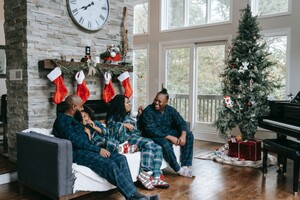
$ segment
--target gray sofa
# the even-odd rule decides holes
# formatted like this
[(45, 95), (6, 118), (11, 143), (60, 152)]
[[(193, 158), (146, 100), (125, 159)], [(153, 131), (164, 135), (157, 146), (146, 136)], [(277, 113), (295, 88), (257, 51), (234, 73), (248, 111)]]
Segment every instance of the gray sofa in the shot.
[(53, 137), (46, 136), (35, 132), (28, 133), (17, 133), (17, 155), (18, 177), (22, 191), (23, 186), (25, 186), (41, 193), (53, 199), (65, 200), (74, 198), (89, 192), (78, 192), (73, 194), (73, 190), (74, 176), (72, 172), (72, 145), (70, 141)]

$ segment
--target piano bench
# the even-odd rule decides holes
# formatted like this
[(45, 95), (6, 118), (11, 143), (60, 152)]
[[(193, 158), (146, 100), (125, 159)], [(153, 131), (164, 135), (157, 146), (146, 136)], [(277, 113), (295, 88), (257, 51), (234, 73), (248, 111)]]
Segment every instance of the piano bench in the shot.
[(300, 144), (294, 141), (286, 139), (285, 140), (279, 139), (267, 139), (263, 140), (263, 174), (267, 173), (267, 161), (268, 151), (270, 150), (278, 154), (278, 158), (283, 158), (283, 172), (286, 173), (287, 158), (291, 159), (294, 163), (293, 168), (293, 191), (294, 195), (297, 195), (298, 189), (299, 170), (300, 154)]

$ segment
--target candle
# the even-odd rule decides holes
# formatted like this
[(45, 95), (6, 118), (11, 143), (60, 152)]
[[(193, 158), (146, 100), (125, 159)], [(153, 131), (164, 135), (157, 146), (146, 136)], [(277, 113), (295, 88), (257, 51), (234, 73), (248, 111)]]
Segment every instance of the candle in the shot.
[(96, 63), (100, 63), (100, 57), (98, 56), (96, 56)]

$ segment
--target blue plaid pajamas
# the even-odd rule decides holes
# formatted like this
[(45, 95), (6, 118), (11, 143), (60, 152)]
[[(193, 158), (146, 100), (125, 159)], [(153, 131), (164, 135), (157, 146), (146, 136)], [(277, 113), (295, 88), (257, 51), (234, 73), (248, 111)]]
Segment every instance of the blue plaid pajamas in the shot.
[(154, 142), (162, 147), (163, 152), (163, 156), (170, 166), (175, 172), (179, 171), (180, 167), (176, 159), (173, 148), (173, 144), (168, 140), (164, 138), (168, 135), (171, 135), (176, 137), (180, 137), (182, 131), (186, 131), (186, 144), (183, 146), (181, 146), (181, 156), (180, 158), (181, 166), (192, 166), (194, 136), (188, 129), (185, 120), (181, 116), (176, 109), (168, 105), (165, 108), (164, 114), (154, 109), (152, 105), (148, 105), (144, 110), (142, 114), (139, 119), (139, 124), (142, 129), (143, 136), (151, 138)]
[[(153, 172), (152, 176), (155, 177), (160, 177), (161, 171), (162, 170), (160, 170), (163, 158), (163, 155), (161, 147), (153, 142), (151, 139), (143, 137), (140, 135), (140, 131), (137, 129), (137, 125), (135, 120), (128, 116), (122, 121), (124, 122), (115, 122), (113, 118), (114, 117), (110, 117), (107, 122), (107, 127), (113, 132), (110, 134), (115, 136), (113, 137), (121, 143), (127, 141), (132, 145), (137, 145), (139, 150), (141, 151), (141, 155), (140, 172), (145, 171), (151, 171)], [(135, 127), (133, 131), (129, 131), (124, 127), (123, 123), (131, 123)]]
[(54, 123), (53, 128), (53, 132), (55, 136), (61, 138), (70, 140), (72, 142), (73, 154), (73, 162), (86, 166), (90, 168), (100, 176), (104, 178), (109, 182), (114, 185), (116, 185), (118, 189), (124, 196), (127, 199), (134, 194), (137, 190), (133, 183), (127, 161), (125, 157), (116, 153), (111, 153), (110, 158), (105, 158), (100, 155), (100, 150), (101, 148), (97, 146), (90, 143), (82, 125), (72, 117), (64, 114), (60, 113)]

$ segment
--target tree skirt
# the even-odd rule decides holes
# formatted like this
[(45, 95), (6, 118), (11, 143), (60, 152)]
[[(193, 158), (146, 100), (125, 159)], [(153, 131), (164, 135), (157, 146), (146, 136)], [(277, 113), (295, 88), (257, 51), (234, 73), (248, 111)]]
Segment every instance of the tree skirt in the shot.
[[(197, 156), (194, 158), (208, 160), (212, 160), (221, 163), (228, 164), (236, 166), (243, 166), (257, 168), (261, 168), (263, 164), (262, 161), (262, 160), (255, 161), (247, 160), (242, 160), (235, 157), (232, 157), (228, 156), (228, 144), (225, 144), (220, 148), (209, 152), (203, 153)], [(274, 165), (277, 163), (277, 159), (276, 157), (269, 154), (268, 153), (268, 158), (267, 160), (268, 166), (273, 165)], [(260, 157), (263, 158), (263, 155)]]

